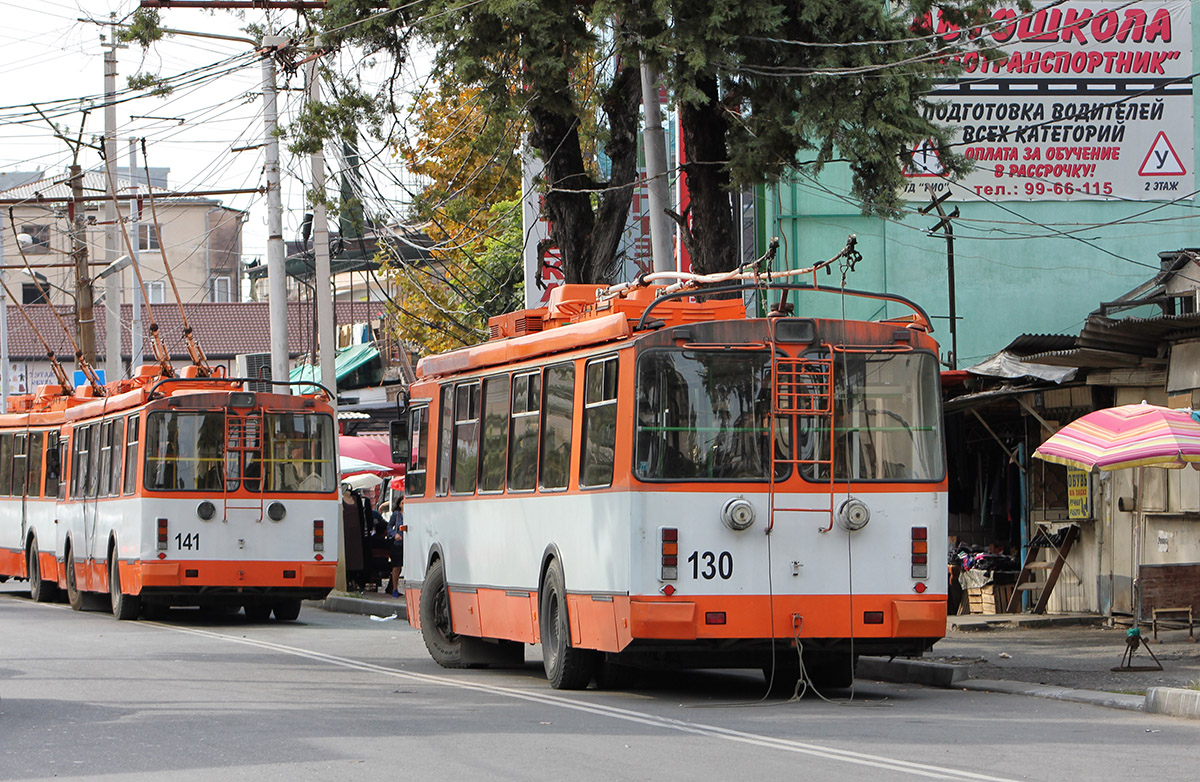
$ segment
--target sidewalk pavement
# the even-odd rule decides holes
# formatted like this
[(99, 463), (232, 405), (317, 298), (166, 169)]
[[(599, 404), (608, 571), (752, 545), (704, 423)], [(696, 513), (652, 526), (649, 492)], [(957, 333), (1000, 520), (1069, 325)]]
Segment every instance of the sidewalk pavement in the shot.
[[(1110, 628), (1107, 617), (1091, 614), (1049, 615), (956, 615), (948, 618), (947, 635), (925, 659), (860, 657), (856, 673), (857, 678), (947, 688), (1033, 696), (1200, 720), (1200, 645), (1188, 643), (1181, 631), (1174, 631), (1170, 640), (1147, 647), (1162, 661), (1168, 674), (1156, 677), (1175, 686), (1146, 686), (1144, 695), (1129, 691), (1154, 678), (1135, 680), (1136, 674), (1112, 672), (1123, 660), (1125, 628)], [(328, 611), (408, 620), (407, 606), (403, 593), (396, 599), (387, 593), (335, 594), (313, 604)], [(1024, 678), (1077, 679), (1114, 688), (1108, 691), (1020, 680)], [(1139, 652), (1137, 663), (1150, 662), (1145, 652)]]

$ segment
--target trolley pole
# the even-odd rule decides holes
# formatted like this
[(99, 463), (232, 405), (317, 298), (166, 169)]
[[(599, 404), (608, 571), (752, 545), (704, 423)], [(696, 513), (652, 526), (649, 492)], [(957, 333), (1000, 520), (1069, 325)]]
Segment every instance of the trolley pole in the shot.
[(957, 205), (951, 214), (946, 213), (942, 204), (950, 195), (949, 190), (940, 197), (931, 196), (931, 203), (917, 210), (922, 214), (926, 214), (935, 209), (940, 218), (939, 223), (927, 232), (930, 237), (943, 230), (943, 236), (946, 242), (947, 254), (949, 321), (949, 330), (951, 337), (951, 347), (946, 364), (951, 371), (957, 369), (957, 329), (954, 252), (952, 220), (958, 217), (960, 213)]

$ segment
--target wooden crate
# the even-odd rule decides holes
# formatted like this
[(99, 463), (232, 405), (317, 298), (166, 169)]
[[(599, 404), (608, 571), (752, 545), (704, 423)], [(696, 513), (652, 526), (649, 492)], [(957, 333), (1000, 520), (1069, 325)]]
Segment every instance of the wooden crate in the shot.
[(965, 594), (967, 609), (966, 613), (982, 615), (992, 615), (1005, 612), (1014, 587), (1010, 584), (999, 585), (987, 584), (983, 586), (965, 590)]

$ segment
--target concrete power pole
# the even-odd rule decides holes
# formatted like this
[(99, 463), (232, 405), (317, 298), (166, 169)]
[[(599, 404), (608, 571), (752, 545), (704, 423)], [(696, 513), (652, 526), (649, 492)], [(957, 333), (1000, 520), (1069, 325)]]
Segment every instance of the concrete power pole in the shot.
[(75, 269), (76, 315), (79, 348), (82, 360), (91, 366), (95, 366), (95, 333), (93, 291), (88, 266), (88, 255), (86, 239), (86, 218), (84, 214), (83, 189), (83, 177), (80, 165), (76, 162), (69, 167), (72, 195), (70, 206), (72, 249), (72, 257)]
[(666, 173), (666, 148), (659, 100), (658, 75), (643, 57), (641, 67), (642, 94), (645, 119), (643, 134), (647, 173), (647, 184), (653, 265), (653, 271), (674, 271), (675, 263), (672, 251), (673, 246), (674, 228), (666, 212), (669, 207), (669, 191)]
[[(134, 264), (140, 263), (140, 206), (136, 197), (138, 190), (137, 178), (138, 164), (136, 139), (130, 138), (128, 151), (131, 188), (134, 198), (130, 200), (130, 221), (129, 228), (131, 239), (132, 252), (131, 257)], [(135, 373), (144, 360), (144, 335), (142, 327), (142, 314), (143, 298), (141, 285), (133, 285), (131, 327), (131, 374)], [(146, 182), (149, 190), (150, 183)]]
[[(325, 195), (325, 166), (323, 150), (319, 150), (311, 156), (312, 186), (316, 201), (313, 205), (313, 238), (315, 258), (314, 281), (314, 294), (317, 306), (321, 377), (321, 383), (335, 395), (332, 401), (336, 414), (336, 337), (333, 313), (333, 283), (331, 271), (327, 217), (324, 199)], [(317, 63), (315, 59), (307, 65), (308, 99), (312, 104), (320, 100), (320, 87)]]
[[(116, 50), (125, 47), (118, 46), (115, 23), (116, 14), (112, 13), (110, 19), (112, 24), (104, 58), (104, 84), (105, 96), (103, 149), (105, 166), (107, 171), (106, 185), (112, 196), (117, 176), (116, 107), (115, 103), (117, 63)], [(107, 381), (119, 380), (124, 376), (121, 352), (121, 313), (122, 295), (121, 274), (113, 273), (105, 276), (105, 316), (106, 324), (105, 347), (105, 372)], [(111, 264), (119, 257), (119, 227), (116, 222), (121, 218), (114, 198), (105, 203), (106, 241), (106, 262)]]
[[(277, 98), (274, 52), (263, 55), (262, 64), (266, 152), (265, 150), (268, 212), (268, 239), (267, 256), (269, 323), (272, 380), (287, 381), (289, 377), (288, 333), (287, 328), (287, 295), (285, 245), (282, 235), (282, 208), (280, 182), (279, 148), (277, 130)], [(278, 50), (290, 45), (289, 38), (278, 36), (263, 36), (262, 48)]]

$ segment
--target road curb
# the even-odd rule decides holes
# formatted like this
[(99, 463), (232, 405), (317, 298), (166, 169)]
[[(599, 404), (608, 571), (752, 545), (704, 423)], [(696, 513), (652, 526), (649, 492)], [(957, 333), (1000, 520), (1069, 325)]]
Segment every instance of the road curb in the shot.
[(965, 690), (991, 692), (1038, 697), (1134, 711), (1145, 711), (1146, 700), (1145, 696), (1074, 689), (1012, 681), (966, 679), (957, 686)]
[(1097, 626), (1107, 624), (1107, 618), (1099, 615), (1042, 617), (1032, 617), (1024, 615), (995, 615), (995, 618), (958, 623), (952, 619), (949, 625), (950, 629), (963, 633), (982, 632), (997, 629), (1034, 629), (1062, 627)]
[(897, 683), (911, 683), (943, 688), (954, 688), (967, 679), (967, 672), (964, 667), (949, 664), (907, 659), (891, 659), (879, 657), (860, 657), (857, 664), (855, 675), (860, 678)]
[(321, 601), (312, 601), (315, 605), (325, 611), (362, 615), (389, 616), (394, 613), (398, 619), (406, 621), (408, 617), (406, 603), (402, 600), (385, 601), (341, 595), (331, 595)]
[(1192, 719), (1200, 719), (1200, 690), (1194, 690), (1164, 687), (1152, 687), (1147, 690), (1145, 698), (1145, 711), (1151, 713), (1162, 714)]

